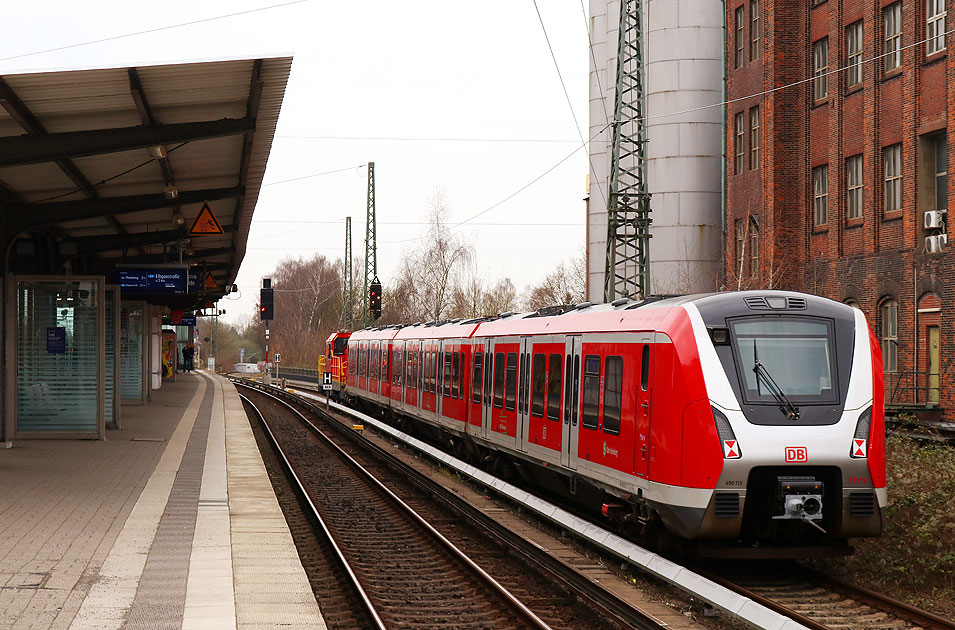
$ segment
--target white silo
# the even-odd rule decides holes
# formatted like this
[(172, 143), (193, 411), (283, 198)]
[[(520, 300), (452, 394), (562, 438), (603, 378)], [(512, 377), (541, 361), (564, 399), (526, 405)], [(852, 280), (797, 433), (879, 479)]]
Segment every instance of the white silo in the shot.
[[(722, 80), (724, 34), (723, 27), (724, 0), (642, 0), (643, 20), (643, 53), (645, 72), (648, 190), (651, 194), (650, 272), (652, 293), (688, 293), (716, 290), (722, 267), (722, 211), (721, 206), (723, 137)], [(590, 137), (605, 127), (613, 115), (619, 12), (619, 0), (590, 0), (590, 27), (593, 52), (590, 62)], [(603, 301), (607, 229), (606, 199), (610, 166), (611, 134), (609, 128), (590, 142), (591, 169), (588, 220), (588, 299), (595, 302)]]

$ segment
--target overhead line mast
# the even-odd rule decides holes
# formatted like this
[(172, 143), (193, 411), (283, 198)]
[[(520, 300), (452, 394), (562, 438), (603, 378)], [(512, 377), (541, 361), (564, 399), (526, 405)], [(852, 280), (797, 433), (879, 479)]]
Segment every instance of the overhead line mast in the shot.
[(377, 281), (376, 225), (375, 210), (375, 195), (374, 162), (369, 162), (367, 166), (368, 174), (366, 228), (365, 246), (364, 279), (362, 299), (363, 307), (362, 326), (366, 325), (371, 321), (369, 299), (370, 286)]
[(621, 297), (641, 299), (650, 294), (649, 252), (650, 196), (647, 187), (645, 96), (643, 70), (642, 0), (620, 0), (614, 111), (612, 125), (611, 163), (607, 212), (608, 227), (604, 289), (604, 300), (610, 302)]

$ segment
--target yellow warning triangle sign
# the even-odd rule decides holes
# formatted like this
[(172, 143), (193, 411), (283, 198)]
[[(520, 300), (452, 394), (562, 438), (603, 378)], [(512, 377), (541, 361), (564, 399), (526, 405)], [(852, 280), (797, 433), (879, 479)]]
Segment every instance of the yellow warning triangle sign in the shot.
[(219, 287), (215, 279), (211, 273), (207, 273), (205, 281), (205, 290), (215, 290), (219, 288)]
[(211, 210), (207, 202), (202, 205), (201, 210), (188, 233), (190, 236), (207, 235), (219, 235), (224, 234), (224, 230)]

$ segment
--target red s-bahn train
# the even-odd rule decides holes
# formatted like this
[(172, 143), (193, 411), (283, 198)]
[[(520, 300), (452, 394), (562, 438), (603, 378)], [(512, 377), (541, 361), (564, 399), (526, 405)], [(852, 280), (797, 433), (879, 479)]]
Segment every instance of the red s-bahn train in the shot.
[(848, 552), (848, 538), (880, 535), (886, 508), (885, 441), (881, 351), (860, 310), (821, 297), (781, 291), (745, 291), (550, 309), (490, 318), (360, 330), (348, 337), (347, 395), (452, 447), (461, 456), (565, 494), (632, 529), (635, 535), (667, 541), (702, 555), (799, 556)]

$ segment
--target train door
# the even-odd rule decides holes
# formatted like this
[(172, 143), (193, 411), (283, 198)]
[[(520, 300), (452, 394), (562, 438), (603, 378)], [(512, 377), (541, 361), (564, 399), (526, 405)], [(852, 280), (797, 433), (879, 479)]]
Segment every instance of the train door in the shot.
[(511, 339), (501, 339), (493, 344), (494, 361), (493, 384), (493, 395), (489, 438), (499, 443), (520, 447), (521, 437), (517, 409), (519, 355), (522, 349), (522, 343)]
[(437, 381), (436, 388), (435, 411), (439, 419), (443, 416), (444, 410), (444, 373), (445, 351), (445, 343), (439, 340), (436, 355), (436, 371)]
[(633, 383), (637, 386), (636, 429), (636, 438), (634, 464), (634, 473), (647, 478), (648, 472), (651, 424), (651, 412), (652, 384), (653, 335), (648, 335), (641, 339), (638, 356), (640, 357), (639, 383)]
[(420, 344), (416, 341), (406, 342), (405, 379), (405, 387), (404, 402), (406, 406), (417, 407), (417, 392), (418, 388), (417, 377), (417, 361)]
[(471, 351), (471, 368), (470, 373), (467, 377), (470, 383), (469, 394), (466, 401), (468, 429), (470, 433), (477, 433), (482, 425), (483, 414), (484, 370), (484, 342), (473, 340), (470, 347)]
[(489, 429), (493, 421), (493, 381), (495, 366), (495, 359), (493, 351), (493, 345), (491, 341), (487, 340), (482, 342), (484, 347), (484, 364), (483, 375), (482, 408), (481, 437), (485, 439), (489, 437)]
[(518, 378), (517, 389), (518, 395), (516, 419), (518, 424), (517, 437), (517, 448), (522, 451), (526, 451), (530, 438), (530, 375), (532, 343), (528, 338), (520, 339), (519, 348), (518, 369), (517, 374)]
[(565, 367), (565, 383), (563, 413), (563, 434), (561, 454), (561, 465), (570, 469), (576, 469), (579, 431), (578, 419), (580, 384), (580, 355), (581, 345), (579, 337), (568, 337), (565, 343), (566, 360)]

